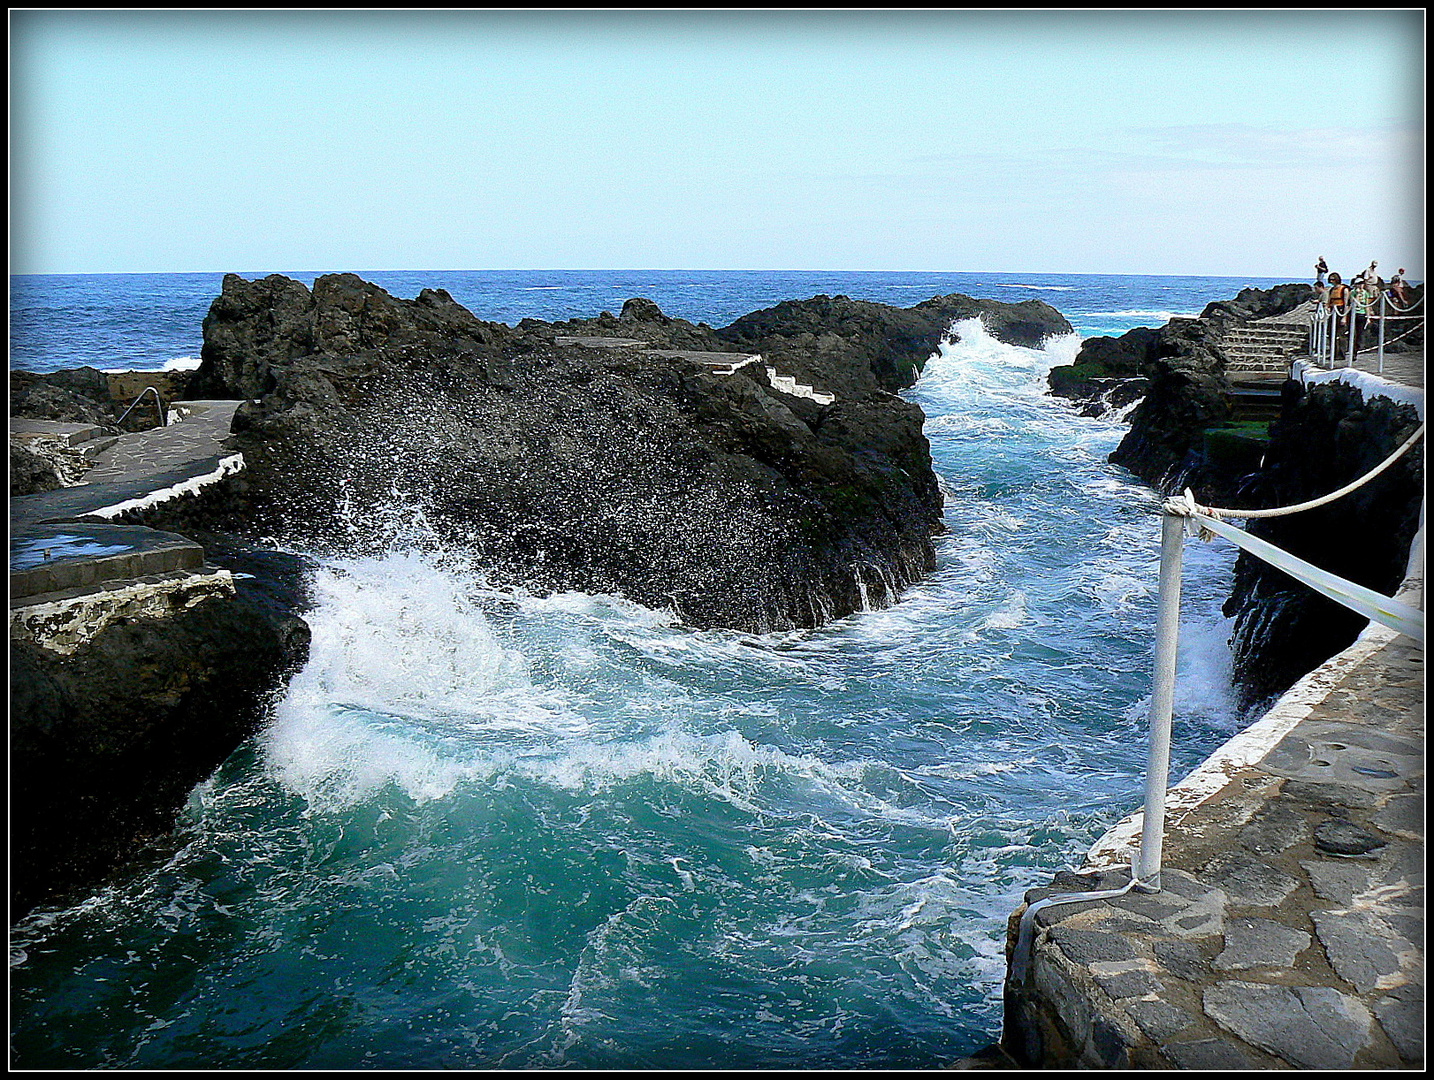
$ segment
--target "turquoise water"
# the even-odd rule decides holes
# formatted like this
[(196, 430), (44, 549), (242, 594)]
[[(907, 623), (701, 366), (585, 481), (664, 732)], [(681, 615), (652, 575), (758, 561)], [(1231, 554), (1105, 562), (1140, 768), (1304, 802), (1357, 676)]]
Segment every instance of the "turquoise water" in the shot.
[[(862, 612), (816, 631), (764, 636), (693, 631), (617, 597), (576, 594), (537, 597), (499, 587), (394, 507), (386, 556), (328, 560), (314, 578), (313, 653), (265, 729), (192, 794), (174, 845), (76, 907), (41, 909), (12, 930), (12, 1063), (20, 1067), (121, 1068), (934, 1068), (998, 1037), (1005, 923), (1023, 892), (1070, 863), (1140, 800), (1159, 532), (1156, 496), (1106, 460), (1124, 426), (1084, 417), (1043, 393), (1046, 370), (1073, 357), (1078, 336), (1033, 351), (997, 344), (972, 322), (930, 362), (915, 389), (947, 500), (937, 571), (889, 609)], [(1229, 551), (1189, 544), (1173, 773), (1182, 776), (1235, 727), (1221, 600), (1229, 586)], [(1162, 298), (1134, 278), (1102, 307), (1072, 284), (1067, 299), (1089, 311), (1161, 311)], [(1165, 297), (1176, 314), (1235, 292), (1205, 278), (1200, 289)]]

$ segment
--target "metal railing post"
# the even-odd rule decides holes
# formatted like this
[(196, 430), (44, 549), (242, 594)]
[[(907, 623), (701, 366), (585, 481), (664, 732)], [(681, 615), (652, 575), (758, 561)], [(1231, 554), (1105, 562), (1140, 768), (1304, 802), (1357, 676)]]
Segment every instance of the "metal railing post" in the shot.
[(1165, 814), (1165, 802), (1168, 783), (1178, 637), (1185, 518), (1167, 508), (1163, 513), (1158, 607), (1145, 796), (1141, 844), (1132, 876), (1148, 891), (1159, 891)]
[(1379, 375), (1383, 374), (1385, 335), (1386, 297), (1382, 289), (1379, 294), (1379, 364), (1378, 369)]

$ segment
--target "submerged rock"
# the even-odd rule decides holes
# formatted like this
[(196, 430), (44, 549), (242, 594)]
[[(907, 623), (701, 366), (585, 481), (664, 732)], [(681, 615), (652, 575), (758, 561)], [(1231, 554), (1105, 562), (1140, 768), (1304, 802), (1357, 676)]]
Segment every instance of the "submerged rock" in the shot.
[(633, 298), (615, 315), (551, 324), (525, 318), (516, 328), (479, 320), (439, 289), (402, 301), (350, 274), (319, 277), (311, 290), (278, 275), (253, 282), (229, 275), (206, 320), (203, 359), (191, 395), (258, 399), (237, 415), (234, 442), (248, 463), (243, 504), (214, 526), (349, 551), (387, 542), (383, 521), (420, 515), (434, 534), (508, 581), (537, 588), (616, 592), (648, 606), (672, 609), (687, 625), (764, 631), (815, 626), (871, 604), (885, 604), (934, 565), (932, 536), (942, 528), (941, 503), (919, 408), (890, 392), (911, 382), (955, 318), (984, 313), (1022, 342), (1070, 329), (1053, 309), (944, 297), (908, 310), (832, 296), (782, 304), (718, 330), (667, 316), (649, 300)]

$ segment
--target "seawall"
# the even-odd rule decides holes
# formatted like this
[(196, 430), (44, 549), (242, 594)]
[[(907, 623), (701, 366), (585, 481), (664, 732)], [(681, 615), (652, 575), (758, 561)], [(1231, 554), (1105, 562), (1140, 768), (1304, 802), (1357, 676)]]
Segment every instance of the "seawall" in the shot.
[[(1051, 894), (1126, 890), (1144, 816), (1137, 812), (1122, 820), (1091, 848), (1080, 870), (1057, 874), (1050, 887), (1030, 890), (1009, 923), (1003, 1050), (1024, 1066), (1112, 1068), (1417, 1068), (1423, 1065), (1424, 662), (1422, 644), (1372, 624), (1347, 645), (1286, 688), (1258, 720), (1230, 740), (1168, 793), (1160, 892), (1141, 891), (1033, 909)], [(1422, 392), (1391, 389), (1374, 380), (1330, 374), (1309, 381), (1357, 385), (1347, 416), (1365, 415), (1378, 397), (1423, 411)], [(1423, 610), (1424, 517), (1414, 494), (1416, 527), (1397, 598)], [(1029, 938), (1022, 940), (1021, 925), (1029, 910)]]

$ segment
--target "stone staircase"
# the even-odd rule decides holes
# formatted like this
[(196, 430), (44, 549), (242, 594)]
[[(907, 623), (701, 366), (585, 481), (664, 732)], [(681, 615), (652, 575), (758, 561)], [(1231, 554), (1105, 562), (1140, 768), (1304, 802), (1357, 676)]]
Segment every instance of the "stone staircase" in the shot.
[(1225, 332), (1221, 344), (1228, 358), (1227, 373), (1233, 381), (1287, 378), (1293, 358), (1307, 352), (1309, 330), (1307, 325), (1287, 322), (1252, 322), (1233, 326)]

